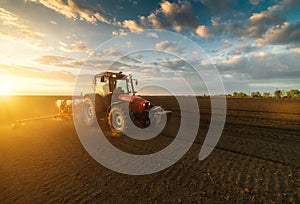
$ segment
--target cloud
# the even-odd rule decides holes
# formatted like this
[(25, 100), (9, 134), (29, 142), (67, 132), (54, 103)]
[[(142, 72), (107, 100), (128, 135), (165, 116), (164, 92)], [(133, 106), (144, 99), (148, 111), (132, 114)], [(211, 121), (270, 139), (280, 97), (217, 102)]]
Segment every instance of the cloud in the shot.
[(300, 54), (300, 47), (293, 47), (295, 48), (291, 48), (289, 49), (296, 53), (299, 54)]
[(299, 77), (300, 72), (298, 66), (296, 54), (287, 53), (275, 54), (261, 52), (259, 53), (255, 53), (248, 56), (240, 55), (236, 55), (229, 58), (224, 61), (217, 64), (219, 71), (223, 74), (229, 74), (235, 77), (236, 80), (249, 79), (257, 80), (266, 79), (295, 79)]
[(88, 54), (92, 54), (93, 53), (93, 49), (87, 47), (84, 42), (80, 41), (77, 41), (69, 45), (65, 43), (61, 42), (59, 42), (60, 48), (62, 51), (69, 52), (83, 52)]
[(170, 22), (169, 22), (165, 19), (161, 17), (159, 17), (160, 13), (160, 11), (158, 10), (153, 13), (153, 12), (147, 17), (141, 16), (140, 18), (141, 24), (142, 24), (144, 28), (164, 29), (170, 27)]
[[(171, 3), (168, 1), (162, 1), (159, 8), (152, 12), (147, 16), (140, 16), (138, 21), (130, 20), (125, 20), (121, 23), (114, 23), (120, 26), (131, 31), (141, 31), (145, 29), (151, 28), (158, 29), (164, 29), (171, 28), (180, 33), (184, 29), (193, 30), (197, 28), (199, 21), (197, 16), (196, 16), (190, 3), (186, 1), (182, 1)], [(115, 35), (119, 34), (116, 30), (113, 34)]]
[(63, 56), (51, 55), (43, 55), (45, 56), (41, 56), (33, 60), (33, 61), (38, 63), (41, 64), (45, 65), (61, 67), (72, 68), (81, 68), (83, 65), (83, 61), (78, 60), (73, 58)]
[(46, 70), (34, 67), (27, 66), (13, 65), (6, 65), (0, 64), (1, 75), (0, 77), (6, 79), (4, 83), (10, 90), (10, 94), (72, 94), (74, 86), (76, 79), (76, 75), (66, 71), (58, 70)]
[(244, 43), (246, 44), (241, 44), (235, 47), (230, 53), (230, 54), (235, 55), (243, 54), (244, 53), (248, 53), (253, 51), (257, 49), (257, 47), (252, 45), (248, 43)]
[(245, 36), (257, 38), (264, 34), (267, 31), (271, 28), (275, 26), (275, 27), (279, 27), (285, 24), (286, 20), (285, 15), (291, 8), (295, 7), (300, 6), (300, 1), (296, 0), (282, 0), (284, 1), (279, 1), (278, 4), (268, 7), (267, 10), (260, 13), (255, 13), (248, 19), (246, 28), (245, 29), (246, 31)]
[(135, 21), (131, 20), (127, 20), (123, 21), (122, 25), (124, 28), (128, 28), (129, 30), (134, 32), (136, 31), (138, 32), (143, 31), (143, 28), (136, 23)]
[(197, 27), (196, 32), (200, 37), (208, 39), (213, 37), (214, 35), (215, 34), (211, 31), (212, 30), (208, 28), (208, 26), (201, 25)]
[(263, 44), (269, 43), (274, 44), (282, 44), (299, 43), (300, 41), (300, 21), (294, 24), (290, 24), (287, 22), (286, 22), (282, 25), (275, 26), (269, 29), (263, 36), (263, 37), (258, 39), (257, 42)]
[(193, 29), (197, 28), (199, 20), (198, 19), (194, 12), (190, 3), (181, 1), (177, 3), (171, 3), (167, 1), (163, 1), (160, 5), (161, 7), (160, 12), (165, 15), (168, 20), (173, 26), (175, 28), (180, 28), (180, 29), (176, 31), (180, 31), (182, 27), (183, 28), (188, 29)]
[(0, 38), (5, 40), (9, 40), (13, 41), (17, 39), (16, 38), (8, 33), (6, 32), (4, 32), (0, 31)]
[(148, 32), (147, 35), (147, 37), (158, 38), (159, 38), (158, 34), (154, 32)]
[(2, 71), (2, 74), (6, 75), (10, 75), (17, 76), (24, 78), (33, 78), (45, 80), (50, 81), (61, 81), (68, 82), (70, 83), (75, 81), (76, 76), (70, 72), (49, 70), (46, 71), (42, 69), (34, 67), (15, 65), (5, 65), (1, 64), (0, 67)]
[(122, 57), (126, 54), (124, 53), (120, 49), (112, 48), (108, 48), (110, 49), (99, 50), (95, 50), (95, 51), (92, 56), (93, 57), (99, 59), (104, 59), (112, 57), (115, 59), (117, 59)]
[(95, 13), (94, 15), (98, 21), (108, 24), (110, 24), (109, 20), (108, 20), (102, 15), (98, 13)]
[(118, 36), (118, 35), (122, 36), (126, 36), (127, 35), (127, 31), (126, 33), (125, 29), (118, 29), (120, 30), (116, 30), (112, 31), (112, 35), (114, 36)]
[(221, 21), (221, 19), (217, 18), (212, 18), (211, 21), (212, 26), (199, 25), (197, 29), (196, 30), (196, 34), (197, 34), (201, 37), (208, 39), (210, 39), (214, 37), (222, 35), (226, 35), (232, 37), (244, 36), (245, 30), (243, 23), (239, 22), (231, 21)]
[(226, 48), (224, 49), (231, 47), (232, 45), (232, 43), (228, 40), (224, 40), (222, 44), (222, 48)]
[(41, 41), (43, 40), (44, 34), (37, 32), (33, 31), (31, 27), (27, 25), (27, 22), (17, 15), (9, 11), (2, 8), (0, 8), (0, 23), (11, 32), (5, 32), (1, 31), (1, 35), (0, 33), (2, 39), (13, 40), (20, 41), (17, 43), (21, 43), (26, 45), (30, 47), (38, 48), (42, 48)]
[(249, 0), (249, 3), (256, 6), (261, 3), (265, 1), (266, 0)]
[(133, 43), (131, 41), (127, 41), (126, 44), (127, 45), (123, 45), (127, 48), (132, 48), (133, 47)]
[(167, 50), (167, 49), (176, 47), (177, 46), (177, 42), (175, 42), (163, 41), (155, 45), (156, 50), (161, 51)]
[(167, 41), (162, 41), (158, 43), (155, 45), (155, 49), (158, 51), (171, 53), (174, 54), (182, 53), (182, 48), (180, 48), (178, 47), (178, 43), (176, 42), (172, 42), (165, 40)]
[(223, 13), (228, 12), (236, 5), (237, 1), (238, 0), (222, 0), (224, 1), (216, 0), (201, 0), (201, 3), (208, 7), (208, 8), (212, 9), (213, 12), (218, 13)]
[[(129, 67), (134, 68), (137, 64), (141, 64), (142, 62), (138, 60), (124, 55), (121, 51), (114, 49), (110, 49), (108, 50), (97, 50), (91, 54), (88, 59), (81, 60), (74, 58), (66, 56), (54, 55), (42, 55), (32, 60), (32, 61), (42, 65), (52, 66), (64, 68), (69, 68), (89, 70), (95, 71), (99, 70), (103, 71), (108, 68), (116, 70), (122, 69), (126, 67), (129, 68)], [(130, 46), (130, 41), (124, 45), (126, 46)], [(119, 59), (116, 61), (114, 60)]]
[(242, 56), (236, 55), (234, 56), (230, 58), (229, 58), (220, 65), (223, 66), (223, 70), (230, 70), (238, 68), (241, 69), (246, 69), (244, 68), (248, 67), (248, 63), (247, 65), (248, 60)]
[(272, 12), (270, 10), (259, 13), (254, 13), (248, 20), (248, 24), (246, 28), (246, 34), (244, 35), (251, 37), (258, 37), (262, 35), (262, 34), (266, 32), (269, 26), (278, 25), (280, 25), (286, 21), (285, 17), (281, 15), (283, 14)]
[[(220, 18), (212, 17), (211, 20), (211, 26), (205, 25), (199, 25), (196, 30), (196, 34), (203, 38), (210, 39), (214, 37), (223, 35), (228, 37), (232, 37), (239, 38), (244, 37), (256, 39), (260, 38), (264, 35), (269, 35), (275, 33), (271, 30), (276, 30), (276, 28), (286, 27), (286, 21), (285, 14), (293, 7), (300, 5), (300, 1), (294, 0), (282, 0), (278, 4), (268, 7), (266, 10), (259, 13), (254, 13), (243, 21), (239, 19), (233, 19), (225, 20)], [(214, 4), (214, 1), (208, 1), (204, 0), (202, 3)], [(263, 42), (262, 38), (260, 41)]]
[(187, 66), (186, 62), (180, 59), (174, 59), (170, 60), (169, 58), (163, 58), (161, 64), (161, 66), (169, 68), (173, 70), (186, 70), (184, 69), (185, 67), (186, 66)]
[(223, 21), (218, 18), (211, 18), (211, 26), (199, 25), (196, 30), (196, 34), (203, 38), (210, 39), (214, 37), (224, 35), (228, 37), (247, 37), (256, 38), (260, 37), (271, 27), (275, 25), (280, 25), (284, 23), (285, 19), (282, 15), (278, 13), (274, 13), (267, 11), (268, 12), (255, 13), (244, 23), (240, 21), (232, 21), (234, 20)]
[(270, 7), (267, 9), (273, 12), (281, 12), (285, 13), (291, 9), (292, 8), (296, 8), (294, 7), (300, 6), (300, 1), (298, 0), (281, 0), (283, 1), (278, 1), (280, 2), (276, 5)]
[(68, 0), (65, 4), (65, 2), (61, 0), (25, 0), (31, 2), (38, 3), (61, 14), (68, 18), (75, 20), (79, 19), (85, 21), (89, 23), (95, 23), (98, 21), (100, 22), (109, 24), (110, 22), (103, 16), (99, 13), (95, 13), (89, 10), (85, 7), (79, 4), (72, 0)]

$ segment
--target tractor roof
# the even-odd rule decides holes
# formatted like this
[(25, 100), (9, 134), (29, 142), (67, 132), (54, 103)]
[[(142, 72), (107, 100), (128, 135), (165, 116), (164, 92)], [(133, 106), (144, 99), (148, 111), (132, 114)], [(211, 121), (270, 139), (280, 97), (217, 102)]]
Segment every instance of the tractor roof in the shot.
[(104, 72), (94, 75), (94, 78), (103, 77), (101, 76), (111, 77), (115, 78), (120, 79), (127, 77), (126, 75), (122, 74), (122, 72), (110, 72), (106, 71), (108, 72)]

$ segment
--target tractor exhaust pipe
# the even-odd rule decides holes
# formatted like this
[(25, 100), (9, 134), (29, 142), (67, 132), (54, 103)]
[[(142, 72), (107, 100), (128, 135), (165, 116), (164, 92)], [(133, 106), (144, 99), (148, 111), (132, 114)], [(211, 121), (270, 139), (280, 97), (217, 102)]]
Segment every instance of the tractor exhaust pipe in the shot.
[(133, 96), (135, 96), (135, 92), (134, 87), (132, 76), (131, 74), (127, 75), (129, 76), (129, 78), (132, 90), (133, 94)]

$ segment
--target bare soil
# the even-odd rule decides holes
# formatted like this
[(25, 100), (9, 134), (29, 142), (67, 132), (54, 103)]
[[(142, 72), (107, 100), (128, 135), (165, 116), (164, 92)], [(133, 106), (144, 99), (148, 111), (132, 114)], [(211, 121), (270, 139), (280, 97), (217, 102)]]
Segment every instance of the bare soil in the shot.
[[(201, 115), (201, 120), (197, 137), (190, 150), (174, 165), (160, 172), (142, 176), (136, 176), (120, 174), (104, 167), (95, 161), (85, 150), (79, 140), (72, 120), (65, 121), (50, 119), (25, 123), (24, 127), (16, 129), (11, 129), (10, 125), (13, 120), (56, 113), (55, 100), (62, 97), (56, 96), (13, 96), (0, 98), (1, 105), (0, 112), (0, 203), (175, 203), (196, 203), (219, 202), (242, 203), (248, 202), (281, 203), (300, 203), (300, 197), (300, 100), (252, 99), (244, 99), (228, 98), (227, 103), (227, 115), (225, 127), (221, 139), (211, 155), (203, 161), (198, 161), (198, 155), (207, 132), (210, 120), (210, 107), (209, 98), (202, 97), (198, 98)], [(154, 104), (163, 104), (165, 108), (174, 111), (166, 127), (157, 138), (147, 141), (136, 141), (125, 136), (117, 137), (110, 137), (108, 132), (108, 138), (111, 143), (121, 150), (137, 154), (147, 154), (158, 151), (168, 145), (176, 135), (180, 122), (180, 109), (175, 99), (171, 97), (148, 97)]]

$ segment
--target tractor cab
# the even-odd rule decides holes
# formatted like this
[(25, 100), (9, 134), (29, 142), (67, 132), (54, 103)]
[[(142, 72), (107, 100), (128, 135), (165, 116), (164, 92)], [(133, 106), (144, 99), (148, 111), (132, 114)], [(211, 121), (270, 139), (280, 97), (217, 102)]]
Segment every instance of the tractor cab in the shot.
[(104, 97), (106, 96), (110, 96), (114, 93), (115, 94), (125, 94), (129, 95), (130, 94), (134, 95), (135, 94), (133, 85), (133, 81), (131, 75), (128, 76), (128, 77), (121, 72), (117, 73), (109, 72), (103, 72), (105, 73), (101, 73), (94, 76), (94, 92), (99, 95)]

